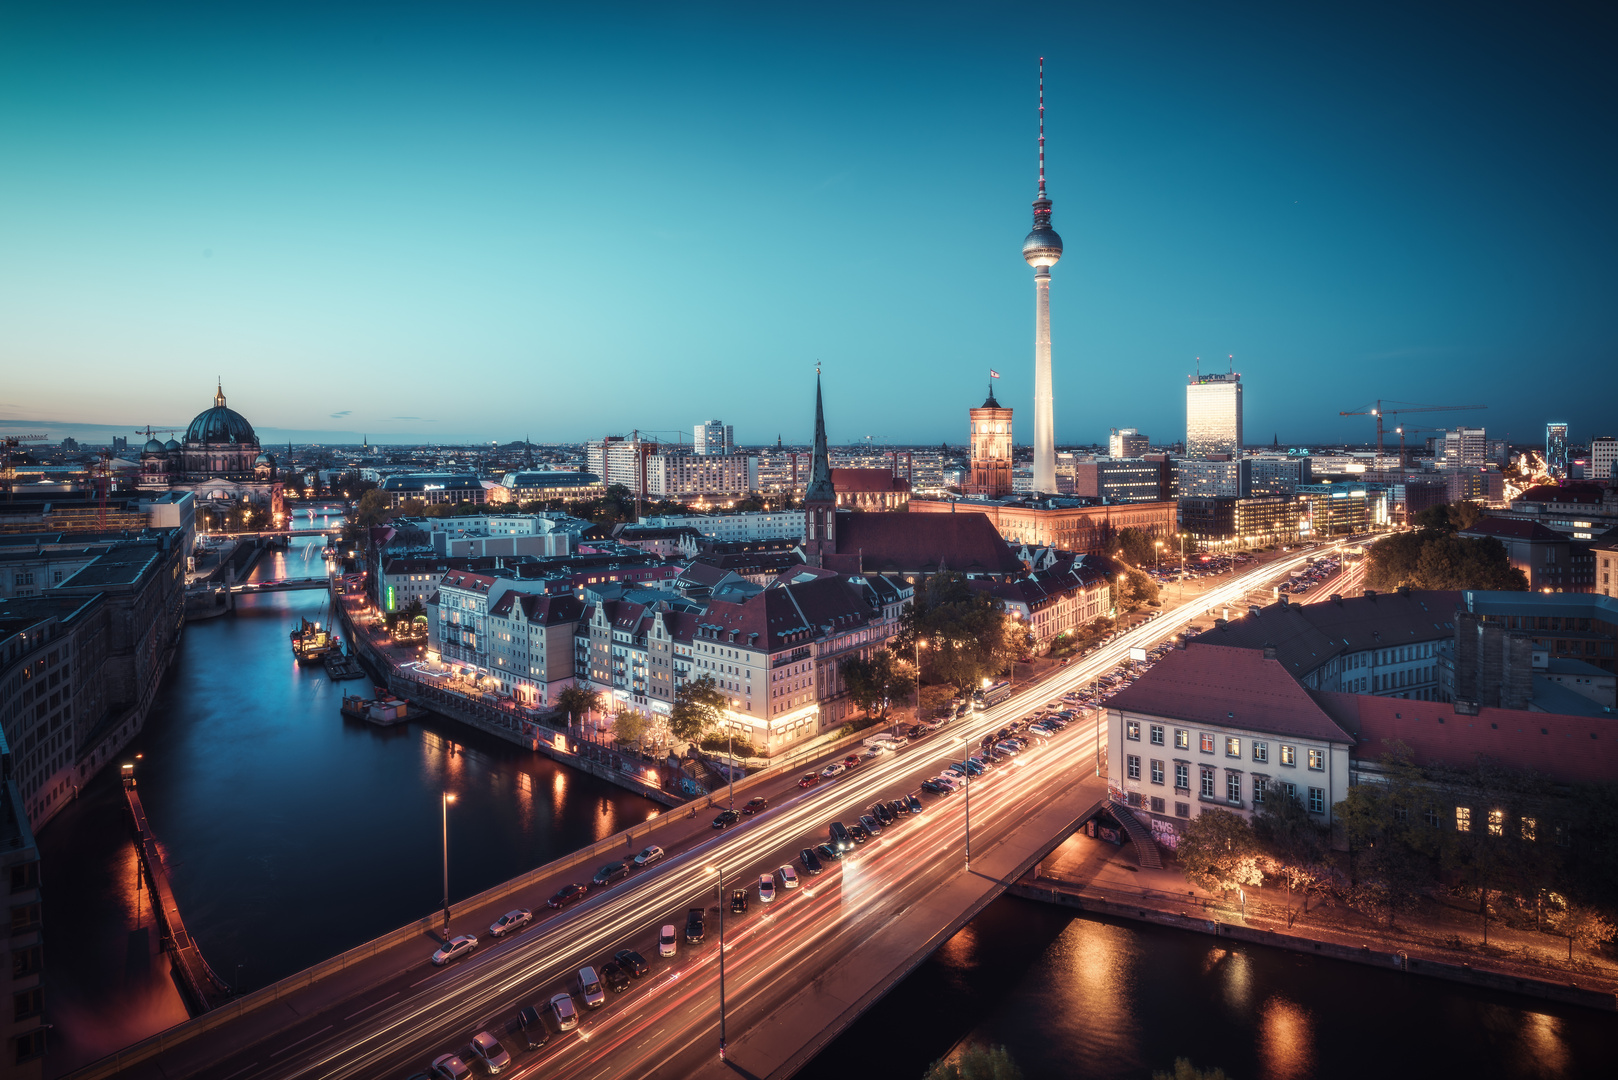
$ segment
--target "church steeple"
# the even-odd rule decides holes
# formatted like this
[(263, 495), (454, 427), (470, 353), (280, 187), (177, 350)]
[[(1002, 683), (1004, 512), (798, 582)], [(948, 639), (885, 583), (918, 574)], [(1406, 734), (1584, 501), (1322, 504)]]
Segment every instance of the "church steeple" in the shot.
[(804, 551), (807, 562), (813, 566), (823, 566), (823, 556), (836, 554), (836, 495), (830, 475), (829, 450), (825, 430), (819, 367), (817, 363), (814, 442), (811, 469), (804, 500), (805, 521)]
[(227, 402), (222, 390), (222, 379), (216, 383), (216, 394), (214, 399), (215, 407), (224, 407)]

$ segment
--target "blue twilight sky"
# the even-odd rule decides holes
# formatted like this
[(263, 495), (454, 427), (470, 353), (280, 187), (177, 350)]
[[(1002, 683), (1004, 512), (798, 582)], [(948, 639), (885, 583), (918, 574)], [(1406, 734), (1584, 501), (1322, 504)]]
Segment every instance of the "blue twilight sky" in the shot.
[(1488, 412), (1432, 416), (1532, 442), (1550, 419), (1568, 419), (1577, 439), (1611, 431), (1618, 339), (1614, 28), (1609, 8), (1550, 5), (871, 4), (127, 3), (8, 0), (0, 15), (0, 429), (181, 427), (209, 401), (218, 374), (232, 403), (269, 438), (572, 441), (635, 428), (662, 433), (721, 416), (745, 443), (808, 439), (813, 362), (823, 361), (832, 441), (960, 442), (993, 366), (1023, 442), (1032, 436), (1033, 281), (1019, 254), (1035, 190), (1035, 60), (1047, 56), (1048, 176), (1066, 254), (1052, 275), (1057, 441), (1099, 441), (1111, 426), (1134, 426), (1165, 442), (1183, 436), (1185, 375), (1232, 355), (1246, 382), (1248, 442), (1370, 439), (1370, 421), (1336, 416), (1377, 398), (1489, 406)]

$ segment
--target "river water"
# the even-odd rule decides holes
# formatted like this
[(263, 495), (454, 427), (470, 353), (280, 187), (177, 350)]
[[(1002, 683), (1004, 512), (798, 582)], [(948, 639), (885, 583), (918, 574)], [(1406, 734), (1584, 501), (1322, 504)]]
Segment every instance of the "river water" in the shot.
[[(299, 617), (326, 621), (326, 592), (314, 590), (241, 597), (237, 613), (187, 625), (179, 654), (141, 735), (130, 749), (145, 810), (162, 845), (185, 923), (216, 973), (251, 990), (432, 912), (442, 901), (441, 791), (455, 792), (449, 825), (452, 898), (473, 894), (646, 818), (660, 808), (629, 792), (449, 721), (429, 720), (385, 730), (339, 716), (341, 695), (368, 687), (367, 682), (332, 683), (319, 666), (298, 667), (287, 636)], [(53, 1025), (48, 1071), (54, 1075), (186, 1018), (139, 889), (116, 768), (99, 775), (41, 834), (48, 976), (47, 1021)], [(263, 559), (249, 581), (321, 575), (320, 538), (297, 538), (289, 550)]]
[[(388, 731), (339, 717), (343, 685), (292, 661), (287, 634), (298, 618), (326, 619), (327, 595), (310, 590), (244, 598), (237, 614), (192, 624), (134, 753), (144, 806), (162, 844), (188, 928), (219, 975), (253, 989), (429, 913), (441, 902), (440, 791), (457, 793), (450, 821), (452, 895), (463, 898), (651, 815), (657, 807), (623, 790), (449, 722), (431, 720)], [(1610, 1075), (1615, 1026), (1612, 1016), (1158, 928), (1082, 918), (1046, 905), (1006, 897), (967, 926), (799, 1074), (806, 1080), (843, 1080), (849, 1075), (919, 1078), (929, 1063), (965, 1041), (1007, 1044), (1028, 1077), (1144, 1078), (1183, 1055), (1242, 1079), (1411, 1075), (1522, 1078)], [(48, 1073), (58, 1074), (186, 1018), (139, 889), (116, 769), (92, 782), (40, 835), (46, 889)], [(252, 580), (320, 575), (320, 539), (308, 537), (261, 563)]]

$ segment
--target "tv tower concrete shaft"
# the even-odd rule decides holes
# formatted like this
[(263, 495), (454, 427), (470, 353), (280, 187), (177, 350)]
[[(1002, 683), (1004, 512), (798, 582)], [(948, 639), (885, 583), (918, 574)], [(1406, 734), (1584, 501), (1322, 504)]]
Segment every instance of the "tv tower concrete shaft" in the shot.
[(1041, 266), (1035, 272), (1036, 306), (1035, 351), (1035, 417), (1033, 451), (1033, 486), (1036, 491), (1053, 494), (1057, 491), (1055, 475), (1054, 424), (1054, 398), (1053, 394), (1049, 296), (1050, 274), (1047, 267)]

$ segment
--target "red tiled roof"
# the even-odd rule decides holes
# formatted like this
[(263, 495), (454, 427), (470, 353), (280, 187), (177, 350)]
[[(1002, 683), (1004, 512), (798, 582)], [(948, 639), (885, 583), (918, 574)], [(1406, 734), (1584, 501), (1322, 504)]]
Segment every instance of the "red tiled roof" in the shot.
[(911, 489), (908, 481), (893, 474), (891, 470), (883, 468), (833, 468), (830, 475), (835, 492), (907, 492)]
[(974, 513), (942, 514), (883, 513), (840, 511), (836, 518), (837, 561), (832, 567), (841, 570), (904, 573), (933, 573), (942, 568), (968, 574), (1019, 574), (1025, 568), (986, 515)]
[(1316, 692), (1311, 695), (1337, 723), (1357, 738), (1356, 756), (1373, 760), (1388, 752), (1392, 741), (1402, 742), (1411, 749), (1416, 765), (1439, 764), (1470, 769), (1484, 761), (1533, 772), (1561, 782), (1618, 781), (1618, 718), (1587, 717), (1483, 707), (1477, 716), (1457, 715), (1452, 704), (1353, 694)]
[(1573, 504), (1600, 504), (1603, 500), (1603, 493), (1600, 485), (1582, 483), (1562, 485), (1539, 485), (1524, 492), (1517, 498), (1522, 501)]
[(441, 588), (445, 587), (454, 588), (486, 594), (495, 582), (495, 577), (466, 572), (453, 571), (445, 574), (440, 584)]
[(1266, 659), (1261, 650), (1192, 643), (1184, 649), (1172, 650), (1133, 685), (1119, 692), (1107, 704), (1110, 709), (1203, 724), (1232, 726), (1267, 733), (1350, 743), (1354, 740), (1299, 685), (1277, 659)]

